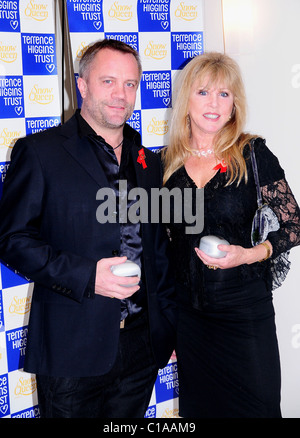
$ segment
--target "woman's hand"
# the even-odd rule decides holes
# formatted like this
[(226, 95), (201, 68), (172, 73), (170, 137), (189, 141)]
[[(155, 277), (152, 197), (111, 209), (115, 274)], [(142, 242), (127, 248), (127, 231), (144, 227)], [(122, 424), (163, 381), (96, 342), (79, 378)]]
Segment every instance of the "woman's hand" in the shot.
[[(203, 251), (196, 247), (195, 251), (197, 255), (201, 260), (204, 264), (213, 269), (227, 269), (231, 268), (236, 267), (243, 264), (252, 264), (252, 263), (264, 260), (268, 252), (264, 244), (260, 244), (254, 247), (249, 248), (245, 248), (241, 246), (237, 245), (225, 245), (221, 244), (223, 245), (218, 245), (218, 249), (222, 251), (226, 252), (226, 256), (222, 258), (216, 258), (206, 255)], [(269, 245), (270, 251), (270, 255), (272, 252), (272, 246), (270, 242), (266, 240), (265, 244)]]

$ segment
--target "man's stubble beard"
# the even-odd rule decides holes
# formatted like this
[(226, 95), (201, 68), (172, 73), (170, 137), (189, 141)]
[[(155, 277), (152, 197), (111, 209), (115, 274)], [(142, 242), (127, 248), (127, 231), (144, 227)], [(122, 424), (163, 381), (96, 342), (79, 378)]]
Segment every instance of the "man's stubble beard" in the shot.
[(100, 126), (111, 129), (118, 129), (124, 126), (126, 122), (131, 116), (133, 112), (134, 108), (134, 106), (130, 106), (122, 104), (123, 105), (120, 105), (125, 107), (125, 113), (122, 119), (118, 123), (118, 117), (107, 114), (103, 109), (108, 105), (104, 102), (101, 106), (97, 106), (96, 108), (93, 108), (91, 113), (98, 124)]

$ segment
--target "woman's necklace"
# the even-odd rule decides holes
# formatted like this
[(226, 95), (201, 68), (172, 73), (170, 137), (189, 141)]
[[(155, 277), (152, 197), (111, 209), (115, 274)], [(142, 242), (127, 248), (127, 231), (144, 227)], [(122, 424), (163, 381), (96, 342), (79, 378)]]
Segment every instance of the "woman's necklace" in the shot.
[[(215, 153), (214, 152), (212, 149), (205, 149), (207, 150), (201, 149), (193, 149), (191, 150), (187, 148), (184, 145), (184, 147), (191, 155), (196, 156), (200, 158), (202, 157), (206, 158), (211, 155)], [(213, 170), (220, 170), (221, 173), (225, 173), (227, 170), (227, 166), (224, 160), (221, 161), (221, 162), (214, 167), (213, 166)]]
[(119, 144), (118, 146), (117, 144), (117, 146), (112, 149), (115, 150), (120, 147), (123, 143), (124, 139), (122, 139), (122, 140)]
[(203, 150), (205, 149), (200, 150), (196, 149), (191, 149), (193, 150), (190, 150), (191, 155), (196, 156), (200, 158), (202, 157), (206, 158), (215, 152), (211, 149), (209, 149)]
[(184, 147), (191, 155), (196, 156), (199, 158), (203, 157), (206, 158), (215, 153), (213, 149), (189, 149), (184, 146)]

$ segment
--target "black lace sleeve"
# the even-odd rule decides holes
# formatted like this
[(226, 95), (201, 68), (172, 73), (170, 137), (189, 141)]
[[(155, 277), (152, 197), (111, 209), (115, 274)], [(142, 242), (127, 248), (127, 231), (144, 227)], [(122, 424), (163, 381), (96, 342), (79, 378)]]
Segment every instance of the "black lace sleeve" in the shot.
[(272, 244), (273, 248), (273, 256), (274, 258), (283, 253), (300, 244), (300, 212), (299, 207), (285, 178), (261, 187), (262, 195), (263, 200), (273, 209), (280, 223), (280, 229), (275, 232), (269, 233), (268, 238)]
[(268, 148), (265, 143), (265, 139), (257, 138), (254, 144), (261, 190), (261, 194), (263, 202), (269, 205), (277, 217), (280, 225), (279, 229), (273, 232), (269, 232), (267, 239), (271, 242), (273, 249), (272, 257), (269, 261), (270, 270), (272, 279), (272, 289), (275, 289), (283, 283), (290, 268), (289, 253), (291, 248), (300, 244), (300, 210), (295, 198), (286, 180), (284, 171), (281, 167), (277, 158)]
[(276, 258), (280, 254), (287, 252), (293, 247), (300, 244), (300, 211), (296, 200), (289, 186), (285, 177), (285, 173), (280, 164), (278, 159), (267, 146), (264, 139), (258, 137), (254, 144), (255, 153), (257, 162), (258, 173), (261, 189), (262, 200), (269, 205), (276, 215), (280, 224), (280, 230), (269, 233), (268, 238), (272, 244), (273, 248), (273, 253), (272, 258)]

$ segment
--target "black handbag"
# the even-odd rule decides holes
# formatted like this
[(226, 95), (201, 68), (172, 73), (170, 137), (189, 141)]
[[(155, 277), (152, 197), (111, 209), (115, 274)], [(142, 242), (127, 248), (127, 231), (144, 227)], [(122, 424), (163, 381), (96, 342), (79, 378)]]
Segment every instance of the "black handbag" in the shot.
[[(252, 246), (255, 246), (265, 241), (269, 233), (279, 230), (280, 226), (277, 216), (268, 204), (263, 203), (262, 199), (255, 153), (253, 146), (256, 139), (252, 139), (250, 143), (250, 152), (253, 171), (257, 194), (257, 201), (258, 207), (256, 211), (252, 222), (251, 239)], [(270, 267), (272, 275), (272, 290), (274, 290), (280, 286), (285, 279), (290, 268), (290, 262), (288, 259), (289, 255), (289, 251), (281, 254), (275, 258), (270, 258)]]

